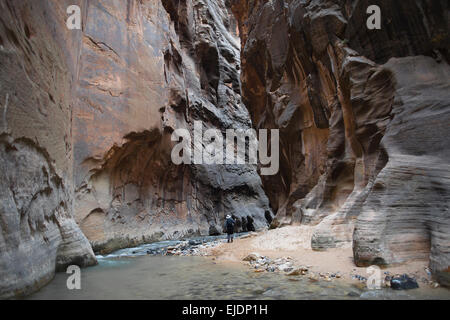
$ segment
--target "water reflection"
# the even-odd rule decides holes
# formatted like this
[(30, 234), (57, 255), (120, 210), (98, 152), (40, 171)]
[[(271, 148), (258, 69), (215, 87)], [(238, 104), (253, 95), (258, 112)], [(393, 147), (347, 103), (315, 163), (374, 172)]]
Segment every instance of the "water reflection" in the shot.
[(362, 299), (450, 299), (450, 291), (442, 288), (433, 289), (428, 288), (406, 291), (395, 291), (391, 289), (372, 291), (362, 290), (352, 285), (341, 282), (310, 282), (307, 277), (288, 277), (284, 274), (272, 273), (255, 273), (244, 265), (238, 263), (230, 264), (217, 264), (209, 258), (184, 256), (162, 256), (139, 255), (128, 257), (117, 257), (112, 258), (102, 257), (99, 261), (99, 265), (82, 270), (81, 290), (68, 290), (66, 286), (68, 275), (64, 273), (58, 273), (53, 281), (40, 291), (29, 297), (31, 299), (206, 299)]

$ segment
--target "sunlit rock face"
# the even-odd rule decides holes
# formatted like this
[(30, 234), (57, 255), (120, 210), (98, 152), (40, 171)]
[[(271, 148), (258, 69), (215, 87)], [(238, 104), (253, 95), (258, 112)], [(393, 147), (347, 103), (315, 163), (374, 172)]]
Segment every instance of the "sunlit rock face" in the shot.
[[(448, 139), (449, 131), (450, 101), (449, 96), (448, 5), (446, 1), (289, 1), (254, 1), (232, 0), (232, 9), (238, 21), (241, 39), (241, 72), (242, 96), (256, 128), (280, 128), (280, 171), (278, 175), (263, 178), (263, 184), (273, 210), (277, 212), (272, 226), (295, 223), (317, 224), (311, 246), (317, 250), (344, 245), (353, 245), (355, 262), (359, 265), (403, 263), (413, 259), (429, 259), (432, 270), (441, 283), (449, 285), (450, 241)], [(366, 26), (368, 6), (374, 4), (381, 8), (381, 30), (369, 30)]]
[(225, 214), (232, 214), (238, 219), (237, 231), (264, 228), (272, 214), (255, 165), (174, 165), (171, 159), (171, 151), (176, 142), (171, 142), (171, 134), (175, 129), (185, 128), (193, 132), (193, 121), (202, 121), (204, 130), (214, 128), (221, 130), (251, 127), (250, 117), (241, 100), (239, 75), (240, 59), (240, 43), (234, 17), (223, 1), (105, 1), (86, 2), (78, 75), (79, 85), (73, 117), (74, 143), (74, 178), (76, 191), (75, 208), (76, 221), (93, 245), (94, 251), (105, 253), (115, 249), (144, 242), (177, 238), (200, 234), (204, 235), (222, 233)]
[(72, 168), (73, 149), (71, 126), (78, 59), (81, 39), (77, 33), (73, 34), (65, 27), (65, 9), (76, 1), (18, 1), (0, 1), (0, 113), (1, 117), (0, 138), (0, 297), (23, 296), (40, 288), (53, 278), (56, 269), (64, 270), (70, 264), (85, 266), (95, 264), (96, 260), (90, 245), (73, 218), (73, 191)]

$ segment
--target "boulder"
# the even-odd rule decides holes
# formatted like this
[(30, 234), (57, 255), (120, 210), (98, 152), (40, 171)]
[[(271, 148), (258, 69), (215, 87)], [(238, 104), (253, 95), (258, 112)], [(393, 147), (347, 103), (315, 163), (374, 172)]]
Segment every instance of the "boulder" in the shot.
[(295, 268), (286, 275), (293, 276), (300, 275), (304, 275), (308, 272), (308, 268), (304, 266), (299, 266), (301, 267), (293, 267)]
[(395, 290), (407, 290), (412, 289), (419, 288), (419, 286), (417, 282), (414, 278), (409, 277), (407, 274), (402, 274), (404, 275), (393, 277), (390, 281), (390, 287)]
[(250, 262), (259, 260), (263, 258), (260, 254), (256, 253), (252, 253), (248, 254), (244, 259), (243, 257), (243, 261), (248, 261)]

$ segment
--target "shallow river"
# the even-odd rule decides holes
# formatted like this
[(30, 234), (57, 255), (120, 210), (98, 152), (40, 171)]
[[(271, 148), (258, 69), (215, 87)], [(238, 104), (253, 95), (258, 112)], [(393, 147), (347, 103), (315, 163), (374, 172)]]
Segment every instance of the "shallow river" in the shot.
[(69, 275), (65, 273), (58, 273), (52, 282), (38, 292), (29, 297), (29, 299), (362, 299), (450, 299), (450, 290), (442, 288), (433, 289), (421, 284), (422, 288), (405, 291), (396, 291), (391, 289), (373, 290), (362, 290), (353, 285), (337, 280), (333, 282), (312, 282), (306, 277), (289, 277), (280, 273), (255, 273), (248, 266), (238, 263), (215, 263), (211, 258), (196, 256), (155, 256), (143, 254), (149, 245), (136, 248), (121, 250), (107, 257), (98, 256), (100, 262), (97, 266), (81, 269), (81, 290), (68, 290), (66, 284)]

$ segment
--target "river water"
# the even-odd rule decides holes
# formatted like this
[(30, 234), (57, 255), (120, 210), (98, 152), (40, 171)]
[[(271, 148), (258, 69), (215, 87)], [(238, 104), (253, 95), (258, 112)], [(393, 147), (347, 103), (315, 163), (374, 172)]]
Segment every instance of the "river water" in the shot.
[(331, 282), (322, 281), (312, 282), (306, 277), (289, 277), (281, 273), (256, 273), (247, 266), (240, 263), (217, 263), (209, 257), (197, 256), (178, 256), (146, 255), (148, 248), (157, 248), (172, 245), (177, 242), (168, 241), (139, 247), (120, 250), (108, 256), (98, 256), (99, 265), (87, 268), (81, 270), (81, 290), (68, 290), (66, 283), (69, 275), (65, 273), (57, 273), (53, 281), (38, 292), (27, 298), (32, 299), (193, 299), (197, 300), (220, 299), (364, 299), (450, 299), (450, 290), (443, 288), (432, 289), (420, 283), (421, 288), (405, 291), (396, 291), (391, 289), (371, 290), (358, 288), (357, 286), (338, 280)]

